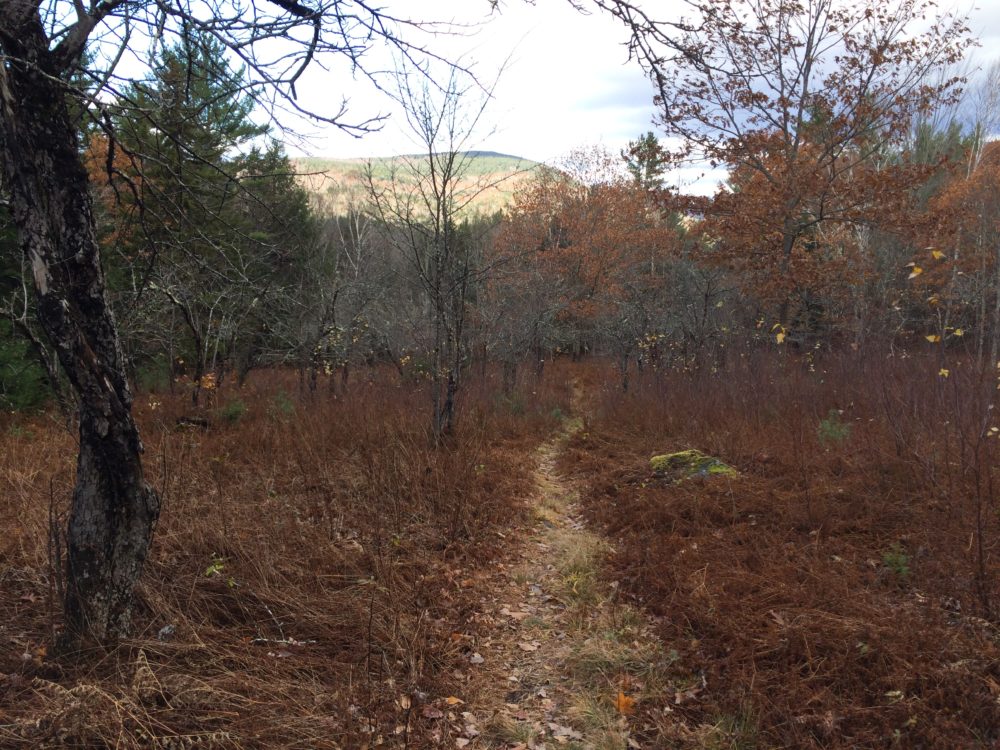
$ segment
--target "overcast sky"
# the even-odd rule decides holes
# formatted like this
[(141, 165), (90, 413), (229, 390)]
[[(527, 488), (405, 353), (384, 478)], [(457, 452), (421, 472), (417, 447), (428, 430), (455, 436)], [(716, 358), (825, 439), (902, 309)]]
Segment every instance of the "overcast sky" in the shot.
[[(470, 147), (503, 152), (542, 161), (552, 161), (577, 146), (601, 144), (613, 152), (653, 127), (652, 87), (637, 64), (627, 60), (627, 34), (619, 22), (605, 15), (579, 13), (565, 0), (537, 0), (536, 5), (520, 0), (505, 0), (499, 13), (491, 14), (489, 0), (423, 0), (419, 5), (420, 18), (454, 21), (461, 24), (480, 24), (479, 29), (465, 34), (428, 40), (428, 46), (448, 57), (473, 61), (481, 79), (493, 79), (505, 59), (510, 58), (506, 69), (500, 77), (486, 119), (494, 132), (485, 127)], [(398, 117), (391, 117), (381, 131), (359, 140), (337, 132), (321, 132), (293, 152), (338, 157), (393, 155), (414, 150)], [(343, 95), (350, 96), (351, 114), (357, 118), (381, 113), (392, 115), (394, 103), (368, 86), (352, 83), (348, 74), (316, 72), (301, 91), (306, 98), (336, 100)], [(973, 32), (984, 44), (975, 55), (980, 62), (996, 58), (1000, 49), (1000, 0), (978, 0), (970, 18)], [(680, 0), (659, 0), (651, 4), (660, 17), (677, 17), (683, 4)], [(415, 3), (389, 0), (385, 6), (402, 14), (412, 12)], [(954, 6), (961, 10), (972, 7), (970, 0), (959, 0)]]
[[(626, 31), (617, 21), (606, 16), (586, 15), (574, 10), (566, 0), (540, 0), (535, 6), (521, 0), (509, 0), (498, 13), (490, 15), (488, 0), (466, 0), (461, 3), (423, 0), (419, 5), (423, 17), (480, 25), (464, 34), (428, 40), (428, 45), (445, 56), (475, 63), (476, 74), (485, 81), (494, 79), (505, 60), (510, 59), (499, 79), (486, 118), (487, 122), (474, 146), (539, 160), (551, 160), (576, 146), (601, 143), (614, 150), (653, 127), (652, 87), (636, 63), (627, 64)], [(395, 117), (379, 132), (358, 140), (339, 133), (324, 133), (305, 148), (317, 155), (346, 156), (388, 155), (414, 150)], [(314, 97), (348, 95), (353, 116), (392, 112), (393, 103), (365, 85), (353, 85), (341, 75), (315, 75), (302, 96)]]

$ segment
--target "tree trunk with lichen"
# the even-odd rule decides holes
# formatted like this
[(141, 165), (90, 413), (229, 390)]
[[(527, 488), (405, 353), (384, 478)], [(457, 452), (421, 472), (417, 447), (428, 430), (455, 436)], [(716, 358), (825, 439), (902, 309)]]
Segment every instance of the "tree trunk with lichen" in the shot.
[(119, 336), (106, 295), (86, 172), (81, 162), (77, 129), (72, 120), (65, 80), (69, 64), (52, 52), (38, 13), (25, 10), (24, 2), (0, 5), (0, 107), (0, 164), (22, 250), (32, 271), (40, 321), (79, 400), (79, 449), (76, 480), (66, 540), (67, 569), (64, 605), (66, 635), (71, 639), (110, 643), (128, 630), (136, 584), (148, 552), (159, 509), (159, 497), (144, 479), (141, 459), (142, 445), (131, 410), (132, 403)]

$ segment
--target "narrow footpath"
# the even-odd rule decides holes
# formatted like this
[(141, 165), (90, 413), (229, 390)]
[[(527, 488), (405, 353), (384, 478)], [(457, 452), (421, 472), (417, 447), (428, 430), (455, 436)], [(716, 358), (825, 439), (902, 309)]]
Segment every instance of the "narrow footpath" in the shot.
[(573, 748), (580, 750), (625, 750), (650, 746), (638, 738), (651, 735), (636, 725), (644, 701), (662, 693), (666, 661), (645, 615), (618, 599), (616, 584), (601, 579), (601, 563), (608, 551), (607, 542), (587, 528), (580, 515), (577, 490), (556, 469), (557, 459), (572, 435), (583, 428), (583, 420), (576, 418), (566, 422), (562, 431), (538, 449), (532, 527), (507, 566), (499, 566), (476, 619), (479, 635), (469, 658), (475, 675), (471, 686), (476, 705), (461, 706), (462, 736), (457, 739), (457, 747), (526, 750)]

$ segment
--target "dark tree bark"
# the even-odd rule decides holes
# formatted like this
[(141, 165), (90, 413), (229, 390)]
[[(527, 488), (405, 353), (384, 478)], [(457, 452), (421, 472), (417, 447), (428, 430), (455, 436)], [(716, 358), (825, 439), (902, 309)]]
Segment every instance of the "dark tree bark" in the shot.
[(21, 246), (32, 270), (41, 326), (56, 350), (58, 359), (79, 399), (79, 445), (78, 468), (67, 535), (66, 628), (69, 638), (112, 642), (129, 628), (134, 588), (147, 555), (159, 510), (158, 496), (144, 479), (141, 460), (142, 444), (130, 409), (132, 404), (119, 337), (105, 291), (86, 172), (81, 161), (77, 130), (71, 117), (66, 79), (70, 68), (82, 50), (63, 44), (51, 49), (36, 3), (5, 0), (0, 6), (0, 51), (5, 56), (0, 66), (0, 161)]

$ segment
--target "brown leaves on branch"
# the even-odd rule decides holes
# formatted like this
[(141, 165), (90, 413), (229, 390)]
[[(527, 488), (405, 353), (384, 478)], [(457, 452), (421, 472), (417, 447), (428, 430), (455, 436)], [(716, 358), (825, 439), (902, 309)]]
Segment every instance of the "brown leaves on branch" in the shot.
[(515, 275), (537, 279), (558, 311), (557, 319), (579, 330), (588, 330), (607, 317), (635, 287), (645, 288), (662, 283), (663, 264), (678, 253), (678, 233), (669, 225), (665, 212), (655, 205), (647, 188), (638, 181), (629, 179), (597, 153), (577, 155), (574, 171), (580, 178), (563, 171), (544, 170), (518, 195), (498, 240), (498, 253), (514, 259)]
[(863, 279), (872, 265), (861, 229), (875, 224), (891, 230), (913, 221), (906, 200), (929, 172), (896, 158), (916, 116), (957, 100), (963, 80), (947, 73), (973, 43), (964, 17), (938, 13), (932, 0), (799, 3), (795, 0), (696, 0), (690, 4), (690, 18), (662, 24), (635, 12), (624, 2), (602, 3), (629, 25), (633, 34), (632, 51), (645, 65), (657, 89), (660, 125), (677, 145), (672, 158), (730, 170), (730, 182), (707, 207), (704, 231), (711, 260), (740, 274), (745, 290), (759, 296), (782, 323), (793, 323), (817, 297), (835, 296)]

